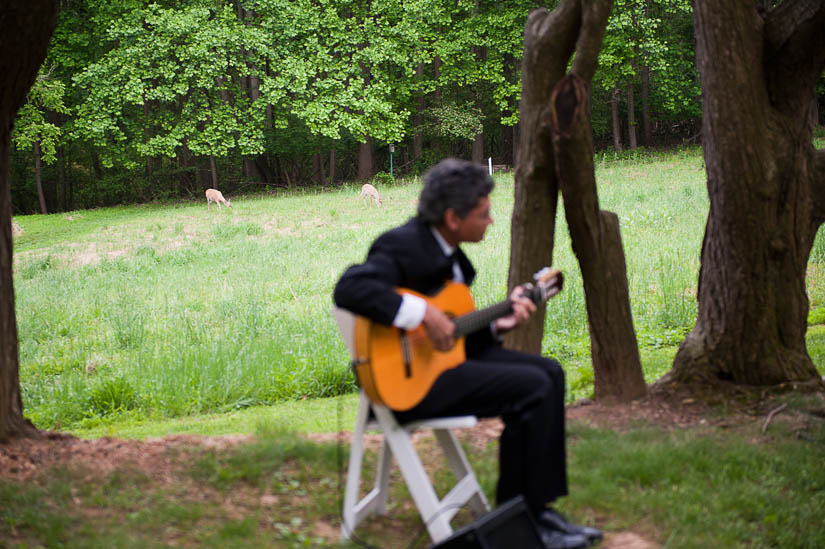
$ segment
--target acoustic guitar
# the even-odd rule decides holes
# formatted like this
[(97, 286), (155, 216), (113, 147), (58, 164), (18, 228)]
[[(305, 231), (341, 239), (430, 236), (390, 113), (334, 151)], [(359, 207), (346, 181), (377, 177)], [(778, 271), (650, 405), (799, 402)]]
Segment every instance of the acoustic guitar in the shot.
[[(409, 331), (373, 322), (364, 317), (356, 316), (354, 329), (355, 359), (352, 364), (359, 384), (371, 400), (398, 411), (411, 409), (424, 398), (439, 375), (444, 371), (457, 366), (466, 360), (464, 338), (469, 334), (488, 327), (492, 321), (512, 313), (512, 304), (510, 298), (486, 308), (476, 311), (473, 298), (467, 286), (461, 283), (449, 282), (432, 297), (404, 288), (395, 289), (402, 294), (411, 294), (422, 298), (451, 317), (456, 326), (455, 335), (456, 343), (450, 351), (442, 352), (435, 349), (423, 325)], [(523, 285), (525, 295), (538, 305), (561, 291), (563, 282), (562, 272), (545, 267), (534, 275), (534, 282)]]

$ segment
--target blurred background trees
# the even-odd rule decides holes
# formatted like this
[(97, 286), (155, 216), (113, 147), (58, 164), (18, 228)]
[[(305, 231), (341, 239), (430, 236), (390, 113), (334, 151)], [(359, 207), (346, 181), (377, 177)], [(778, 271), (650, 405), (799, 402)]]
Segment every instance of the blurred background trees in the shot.
[[(518, 144), (518, 112), (524, 25), (529, 11), (540, 6), (554, 9), (556, 2), (471, 0), (130, 0), (113, 3), (102, 0), (62, 0), (58, 24), (39, 78), (15, 124), (10, 171), (13, 214), (67, 210), (199, 195), (205, 187), (220, 187), (225, 193), (256, 192), (276, 187), (327, 185), (344, 180), (369, 179), (390, 169), (390, 145), (394, 145), (393, 175), (416, 175), (446, 155), (512, 166)], [(699, 80), (694, 64), (693, 23), (689, 0), (616, 0), (593, 84), (592, 115), (595, 142), (599, 148), (620, 149), (698, 143), (701, 112)]]

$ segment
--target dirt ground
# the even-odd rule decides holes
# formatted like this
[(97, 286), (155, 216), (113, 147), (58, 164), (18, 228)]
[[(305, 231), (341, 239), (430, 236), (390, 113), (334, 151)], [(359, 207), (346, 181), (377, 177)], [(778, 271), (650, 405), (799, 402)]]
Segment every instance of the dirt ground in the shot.
[[(23, 481), (58, 464), (86, 468), (98, 475), (108, 473), (126, 464), (143, 470), (149, 478), (161, 483), (173, 482), (177, 465), (171, 461), (176, 453), (167, 450), (194, 446), (213, 447), (225, 447), (251, 441), (251, 436), (206, 437), (187, 435), (177, 435), (147, 440), (124, 440), (105, 437), (91, 440), (82, 439), (66, 434), (49, 432), (40, 440), (26, 439), (16, 440), (0, 446), (0, 477)], [(738, 409), (725, 414), (714, 412), (691, 397), (670, 396), (652, 396), (627, 404), (609, 406), (584, 400), (569, 406), (567, 412), (568, 423), (580, 422), (590, 426), (622, 430), (631, 425), (647, 423), (671, 429), (707, 426), (729, 427), (746, 422), (766, 422), (782, 411), (780, 406), (772, 405), (770, 399), (743, 405)], [(660, 546), (637, 533), (627, 532), (608, 532), (600, 547), (604, 549), (652, 549)], [(499, 420), (483, 420), (474, 428), (463, 431), (463, 436), (473, 445), (483, 446), (500, 435), (502, 426)], [(310, 439), (317, 441), (348, 440), (350, 433), (309, 434)], [(380, 442), (380, 435), (376, 435), (372, 442), (376, 447)]]

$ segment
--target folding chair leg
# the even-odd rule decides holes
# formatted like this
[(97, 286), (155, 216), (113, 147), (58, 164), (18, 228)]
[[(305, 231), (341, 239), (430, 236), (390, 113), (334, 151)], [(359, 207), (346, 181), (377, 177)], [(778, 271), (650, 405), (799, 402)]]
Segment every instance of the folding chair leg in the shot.
[(390, 449), (383, 443), (374, 487), (369, 493), (359, 500), (360, 487), (364, 453), (363, 438), (367, 424), (370, 405), (366, 396), (362, 391), (356, 416), (356, 427), (352, 439), (342, 514), (342, 524), (341, 531), (342, 539), (350, 539), (353, 532), (357, 526), (365, 517), (374, 512), (384, 514), (386, 505), (389, 473), (391, 465)]
[(408, 433), (399, 427), (395, 432), (385, 433), (406, 484), (433, 541), (437, 543), (447, 538), (452, 534), (451, 519), (457, 512), (458, 508), (443, 508), (426, 472)]
[(474, 494), (470, 499), (468, 503), (473, 514), (478, 517), (489, 511), (489, 505), (485, 496), (458, 440), (452, 432), (448, 429), (435, 429), (434, 433), (458, 482), (467, 481)]

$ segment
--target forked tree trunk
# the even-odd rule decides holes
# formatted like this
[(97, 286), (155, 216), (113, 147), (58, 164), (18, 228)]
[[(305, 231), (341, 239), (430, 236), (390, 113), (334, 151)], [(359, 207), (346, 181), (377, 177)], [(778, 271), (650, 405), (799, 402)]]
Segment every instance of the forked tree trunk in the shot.
[(807, 263), (816, 231), (825, 218), (825, 154), (813, 148), (810, 109), (814, 87), (825, 66), (825, 1), (785, 1), (772, 11), (760, 13), (753, 2), (694, 1), (694, 20), (697, 40), (696, 57), (703, 87), (703, 143), (710, 206), (701, 255), (698, 294), (698, 316), (696, 326), (680, 346), (671, 373), (661, 382), (716, 383), (721, 380), (750, 385), (770, 385), (791, 381), (820, 381), (806, 347), (805, 338), (808, 303), (805, 284)]
[(50, 38), (56, 24), (57, 4), (56, 0), (6, 0), (0, 12), (0, 444), (12, 438), (39, 435), (39, 431), (24, 417), (19, 380), (19, 367), (18, 336), (16, 323), (12, 269), (11, 203), (8, 176), (11, 131), (15, 115), (33, 82), (39, 67), (45, 57)]
[[(551, 14), (542, 8), (531, 13), (526, 26), (522, 76), (521, 139), (515, 177), (515, 201), (512, 223), (509, 287), (524, 282), (538, 267), (552, 262), (553, 238), (558, 191), (561, 185), (574, 249), (579, 259), (586, 292), (598, 399), (630, 400), (642, 395), (645, 391), (631, 319), (623, 254), (615, 213), (599, 212), (593, 170), (593, 153), (587, 89), (595, 72), (598, 55), (612, 4), (611, 0), (563, 0)], [(506, 342), (511, 347), (534, 352), (540, 352), (545, 310), (541, 309), (524, 328), (509, 333)], [(579, 82), (581, 96), (557, 95), (558, 101), (552, 105), (549, 99), (552, 91), (560, 83)], [(568, 77), (563, 78), (574, 49), (576, 53)]]

